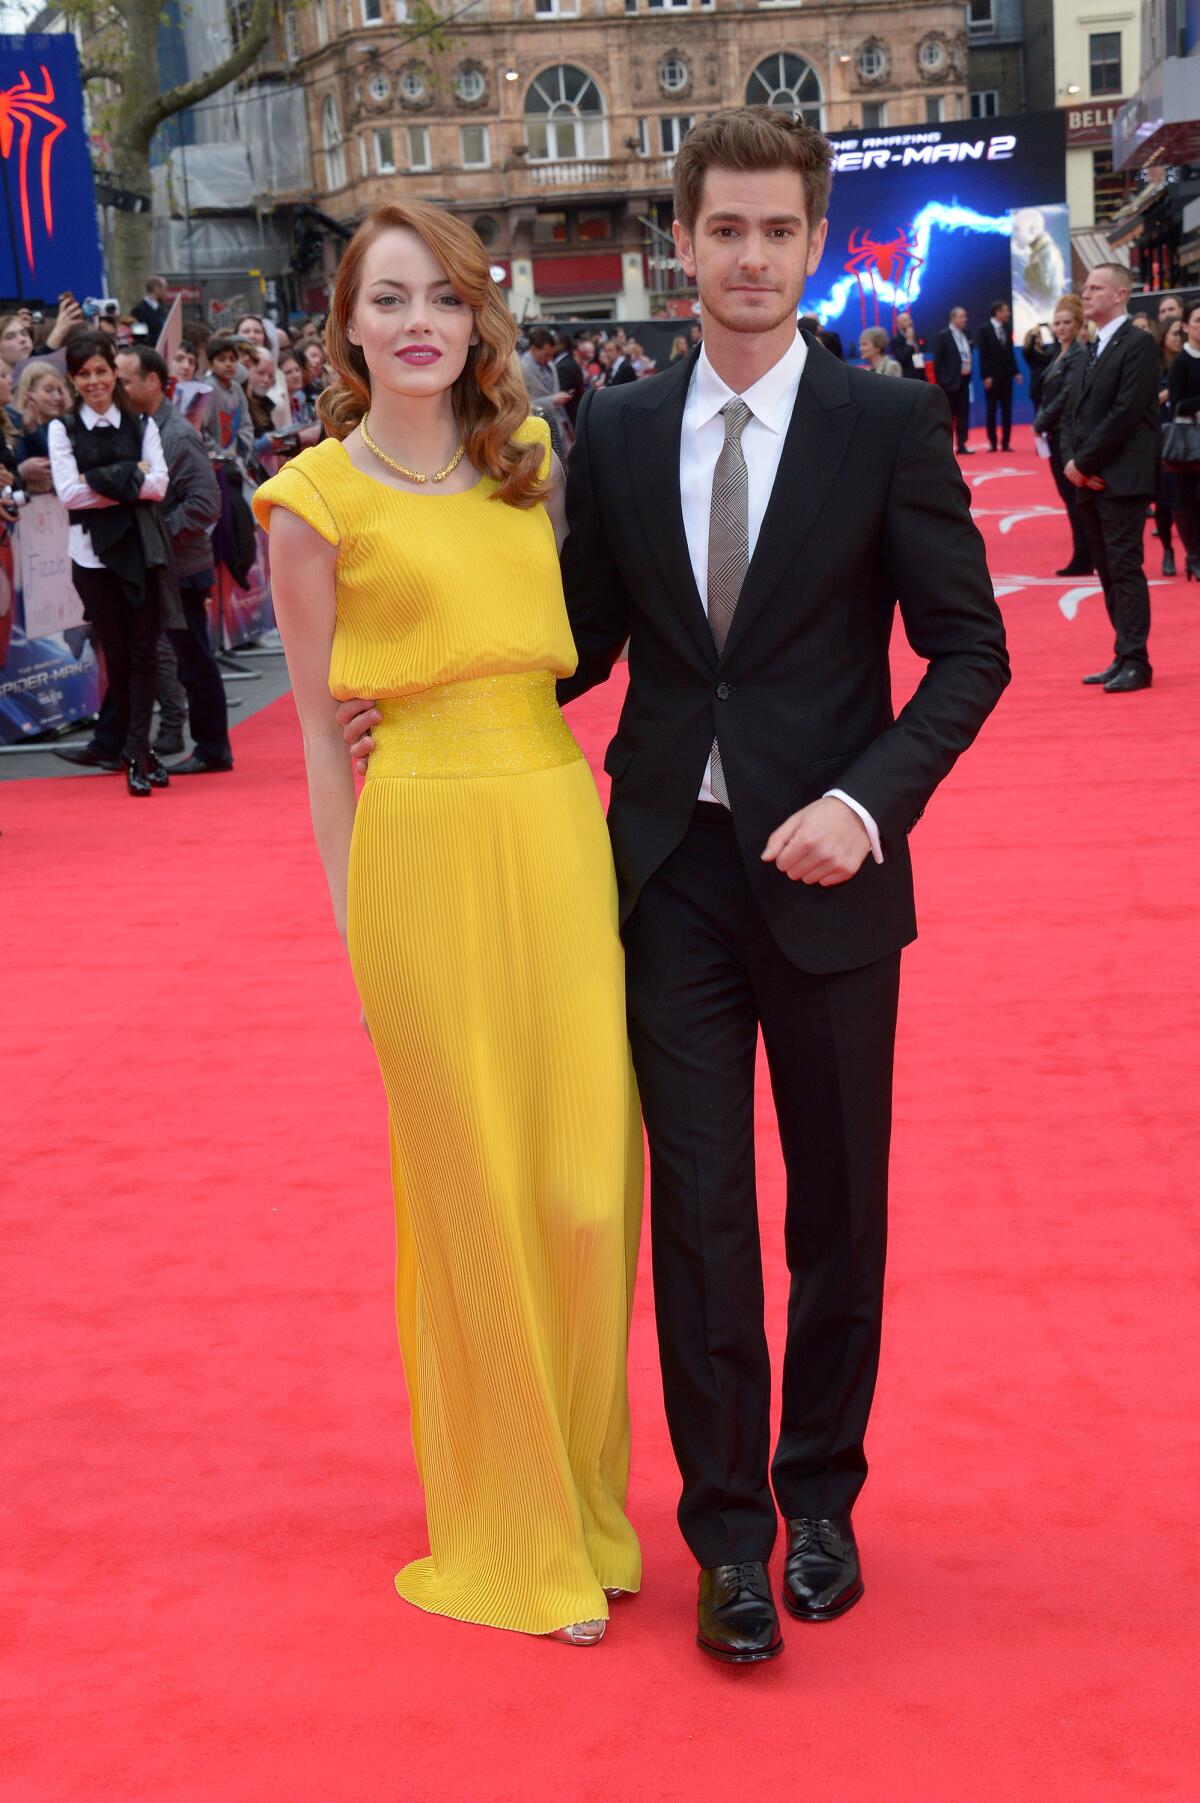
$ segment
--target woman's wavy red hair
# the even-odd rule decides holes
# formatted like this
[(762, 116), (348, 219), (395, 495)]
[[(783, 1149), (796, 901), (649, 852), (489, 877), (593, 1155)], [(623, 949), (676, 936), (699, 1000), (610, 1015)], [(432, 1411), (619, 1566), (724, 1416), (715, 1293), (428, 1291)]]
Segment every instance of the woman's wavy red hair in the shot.
[(540, 474), (544, 453), (542, 445), (516, 443), (514, 435), (529, 414), (528, 398), (514, 359), (516, 327), (490, 274), (486, 251), (473, 231), (452, 215), (429, 203), (381, 205), (366, 218), (347, 247), (338, 271), (325, 334), (325, 351), (339, 379), (319, 397), (318, 411), (330, 434), (342, 440), (357, 426), (370, 407), (370, 378), (363, 352), (348, 336), (358, 297), (365, 254), (381, 233), (399, 229), (415, 232), (434, 255), (461, 299), (473, 309), (478, 340), (451, 391), (455, 414), (470, 463), (498, 483), (494, 498), (525, 509), (543, 498), (546, 489)]

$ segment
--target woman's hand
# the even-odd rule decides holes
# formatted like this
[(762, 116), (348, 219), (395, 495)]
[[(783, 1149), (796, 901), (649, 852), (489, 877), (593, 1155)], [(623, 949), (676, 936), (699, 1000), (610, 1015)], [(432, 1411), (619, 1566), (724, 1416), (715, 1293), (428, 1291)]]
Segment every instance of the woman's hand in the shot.
[(86, 323), (81, 307), (73, 296), (67, 295), (62, 298), (55, 323), (46, 341), (45, 349), (54, 350), (62, 346), (70, 332)]
[(53, 486), (49, 459), (42, 457), (29, 457), (18, 465), (18, 474), (26, 491), (30, 493), (50, 493)]

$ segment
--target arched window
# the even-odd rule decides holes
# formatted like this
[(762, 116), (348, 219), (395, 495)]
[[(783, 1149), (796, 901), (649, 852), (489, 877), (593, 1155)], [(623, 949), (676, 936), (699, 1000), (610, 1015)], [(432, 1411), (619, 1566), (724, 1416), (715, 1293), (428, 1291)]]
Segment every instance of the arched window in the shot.
[(531, 84), (525, 99), (525, 124), (530, 161), (559, 161), (607, 157), (607, 138), (603, 99), (593, 78), (581, 69), (566, 64), (544, 70)]
[(767, 105), (787, 112), (814, 127), (821, 127), (822, 95), (821, 85), (816, 72), (802, 59), (792, 54), (780, 53), (765, 60), (755, 68), (747, 86), (746, 100), (749, 105)]
[(336, 99), (333, 95), (328, 95), (324, 103), (322, 117), (322, 137), (326, 168), (326, 187), (330, 190), (335, 190), (345, 185), (347, 178), (346, 160), (339, 111)]

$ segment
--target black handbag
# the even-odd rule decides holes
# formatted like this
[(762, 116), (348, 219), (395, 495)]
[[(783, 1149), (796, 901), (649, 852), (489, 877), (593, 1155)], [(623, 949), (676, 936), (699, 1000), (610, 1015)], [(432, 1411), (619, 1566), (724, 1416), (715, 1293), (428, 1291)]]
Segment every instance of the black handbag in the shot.
[(1200, 420), (1193, 416), (1174, 419), (1163, 424), (1161, 454), (1164, 467), (1170, 471), (1184, 470), (1200, 466)]

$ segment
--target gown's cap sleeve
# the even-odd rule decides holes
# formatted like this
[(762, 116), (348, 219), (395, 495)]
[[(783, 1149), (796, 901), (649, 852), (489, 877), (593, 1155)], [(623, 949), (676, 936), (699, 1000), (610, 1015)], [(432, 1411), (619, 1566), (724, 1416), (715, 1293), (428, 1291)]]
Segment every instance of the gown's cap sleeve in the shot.
[(331, 545), (338, 546), (340, 536), (335, 519), (327, 504), (310, 478), (292, 462), (256, 490), (251, 503), (255, 518), (264, 531), (269, 529), (269, 517), (272, 507), (281, 505), (301, 518)]
[(543, 456), (539, 471), (540, 480), (545, 481), (549, 479), (552, 459), (552, 443), (550, 429), (548, 422), (535, 415), (529, 415), (514, 434), (514, 441), (522, 445), (536, 443), (543, 447)]

